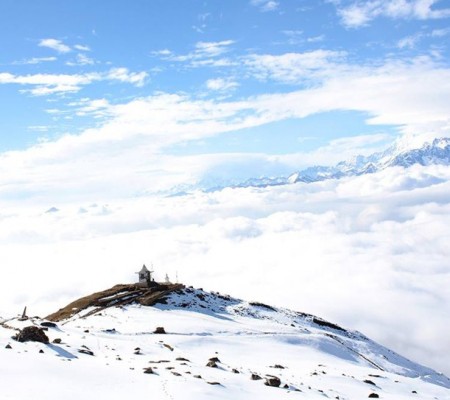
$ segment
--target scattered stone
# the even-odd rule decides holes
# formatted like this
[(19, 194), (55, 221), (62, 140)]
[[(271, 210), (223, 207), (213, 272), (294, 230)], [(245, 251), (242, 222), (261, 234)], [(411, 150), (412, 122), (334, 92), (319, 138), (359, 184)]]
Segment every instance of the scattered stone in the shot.
[(213, 385), (221, 385), (221, 383), (217, 382), (207, 382), (208, 384)]
[(287, 385), (286, 383), (283, 387), (283, 388), (288, 389), (289, 387), (288, 383)]
[(379, 395), (375, 393), (370, 393), (372, 394), (369, 394), (368, 398), (379, 398)]
[(417, 392), (418, 391), (414, 390), (410, 393), (417, 394)]
[(232, 371), (233, 373), (238, 374), (240, 373), (237, 369), (233, 368)]
[(94, 353), (90, 350), (86, 348), (81, 348), (83, 349), (79, 349), (78, 352), (84, 354), (92, 356), (94, 356)]
[(376, 386), (376, 385), (373, 381), (369, 380), (365, 379), (367, 380), (364, 380), (364, 383)]
[(151, 367), (147, 367), (146, 369), (145, 367), (143, 372), (146, 374), (154, 374), (154, 372), (152, 368)]
[(165, 368), (168, 370), (173, 370), (174, 368), (175, 367), (169, 366)]
[(61, 344), (62, 340), (59, 338), (55, 338), (52, 342), (52, 343), (57, 344)]
[(44, 352), (41, 348), (39, 351), (40, 354), (43, 354)]
[(213, 361), (214, 362), (219, 363), (221, 362), (218, 357), (213, 357), (209, 359), (209, 361)]
[(218, 366), (216, 362), (211, 360), (205, 365), (208, 367), (214, 368), (218, 368)]
[(165, 327), (157, 327), (153, 333), (156, 334), (166, 334), (166, 332), (164, 328)]
[(271, 366), (271, 368), (284, 369), (285, 369), (285, 367), (281, 365), (277, 364), (273, 365), (275, 366)]
[(177, 356), (176, 361), (182, 361), (189, 362), (191, 361), (183, 357), (178, 357)]
[(251, 378), (249, 379), (254, 380), (260, 380), (262, 379), (261, 376), (260, 376), (256, 374), (252, 373), (251, 376)]
[(173, 348), (173, 347), (168, 344), (165, 344), (164, 342), (163, 346), (167, 348), (171, 351), (175, 350)]
[(86, 333), (89, 333), (89, 330), (87, 329), (82, 332)]
[(281, 381), (278, 377), (274, 376), (267, 376), (265, 379), (265, 383), (263, 383), (267, 386), (275, 387), (279, 387), (281, 385)]
[(8, 343), (5, 347), (5, 349), (12, 349), (12, 346), (9, 344)]
[(40, 325), (44, 327), (56, 328), (57, 326), (57, 324), (53, 322), (45, 321), (43, 323), (42, 321)]
[(201, 375), (193, 375), (193, 377), (198, 379), (202, 379)]
[(175, 376), (181, 376), (181, 374), (175, 371), (172, 371), (172, 374)]
[(36, 326), (28, 326), (23, 329), (15, 336), (12, 338), (19, 342), (24, 342), (31, 341), (40, 342), (45, 344), (49, 344), (49, 339), (45, 333), (43, 329)]
[(135, 355), (140, 355), (141, 354), (141, 350), (139, 347), (135, 349), (134, 352)]

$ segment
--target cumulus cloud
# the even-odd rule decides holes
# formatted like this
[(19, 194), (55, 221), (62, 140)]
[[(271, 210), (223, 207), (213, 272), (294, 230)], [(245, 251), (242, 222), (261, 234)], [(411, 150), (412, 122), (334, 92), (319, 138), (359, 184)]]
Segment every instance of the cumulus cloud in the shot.
[(46, 47), (54, 50), (58, 52), (59, 53), (67, 53), (71, 51), (71, 48), (60, 40), (51, 38), (46, 38), (48, 39), (43, 39), (37, 44), (41, 47)]
[(450, 8), (439, 8), (435, 7), (441, 2), (438, 0), (375, 0), (371, 1), (354, 1), (350, 3), (346, 2), (344, 4), (338, 3), (338, 13), (344, 25), (350, 28), (356, 28), (367, 25), (374, 19), (378, 17), (386, 17), (394, 19), (417, 19), (422, 20), (446, 18), (450, 17)]

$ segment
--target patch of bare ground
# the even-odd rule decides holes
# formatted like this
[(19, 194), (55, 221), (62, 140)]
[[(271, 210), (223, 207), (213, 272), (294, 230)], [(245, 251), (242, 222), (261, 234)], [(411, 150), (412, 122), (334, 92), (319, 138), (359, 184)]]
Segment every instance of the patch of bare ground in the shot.
[(57, 322), (68, 319), (86, 309), (94, 307), (86, 316), (95, 314), (107, 308), (117, 306), (122, 306), (134, 303), (140, 304), (146, 306), (150, 306), (160, 302), (164, 302), (164, 298), (170, 293), (184, 288), (183, 284), (160, 284), (154, 287), (146, 288), (137, 285), (123, 284), (118, 284), (111, 288), (103, 291), (94, 293), (76, 300), (55, 312), (45, 317), (46, 320)]

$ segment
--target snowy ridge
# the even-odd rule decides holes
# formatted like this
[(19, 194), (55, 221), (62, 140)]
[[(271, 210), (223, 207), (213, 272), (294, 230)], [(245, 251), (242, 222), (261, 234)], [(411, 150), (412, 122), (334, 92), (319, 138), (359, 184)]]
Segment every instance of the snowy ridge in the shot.
[(340, 162), (334, 166), (314, 166), (293, 173), (287, 177), (266, 177), (252, 178), (242, 182), (204, 181), (195, 187), (179, 187), (174, 190), (174, 193), (181, 194), (193, 189), (198, 188), (206, 192), (220, 190), (226, 187), (235, 187), (235, 188), (276, 186), (282, 185), (293, 184), (298, 182), (309, 183), (321, 181), (329, 179), (340, 179), (344, 177), (349, 177), (378, 172), (387, 168), (398, 166), (406, 168), (416, 164), (423, 165), (431, 165), (435, 164), (450, 165), (450, 138), (445, 137), (435, 139), (430, 143), (424, 143), (422, 147), (418, 148), (405, 148), (400, 145), (394, 145), (384, 151), (367, 156), (358, 155), (349, 160)]
[[(3, 399), (21, 399), (33, 392), (40, 393), (39, 399), (50, 400), (63, 397), (68, 399), (93, 398), (123, 399), (130, 391), (141, 397), (150, 392), (158, 399), (281, 399), (294, 397), (312, 399), (334, 398), (350, 400), (377, 396), (387, 399), (409, 399), (415, 394), (421, 399), (448, 399), (450, 395), (450, 380), (443, 375), (406, 359), (369, 339), (358, 332), (350, 331), (312, 315), (254, 302), (248, 302), (217, 293), (212, 293), (190, 287), (163, 292), (150, 307), (139, 304), (139, 300), (100, 309), (97, 303), (90, 305), (49, 327), (46, 333), (52, 343), (46, 344), (32, 342), (20, 343), (10, 339), (16, 331), (30, 325), (38, 326), (50, 324), (38, 318), (23, 320), (16, 318), (4, 321), (0, 328), (0, 374), (10, 384), (2, 386)], [(21, 375), (30, 369), (34, 372), (30, 374), (30, 383), (24, 386), (19, 383)], [(53, 376), (57, 376), (58, 384), (46, 385)], [(163, 328), (164, 334), (155, 334), (157, 327)], [(110, 294), (99, 300), (115, 300)]]

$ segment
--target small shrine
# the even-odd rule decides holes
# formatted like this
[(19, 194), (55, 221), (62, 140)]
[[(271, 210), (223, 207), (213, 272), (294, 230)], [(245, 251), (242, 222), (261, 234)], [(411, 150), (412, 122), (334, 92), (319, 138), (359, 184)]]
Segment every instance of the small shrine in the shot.
[(152, 276), (153, 270), (149, 270), (144, 264), (140, 271), (135, 273), (137, 273), (139, 278), (138, 285), (144, 287), (150, 287), (159, 285), (154, 281), (154, 279)]

